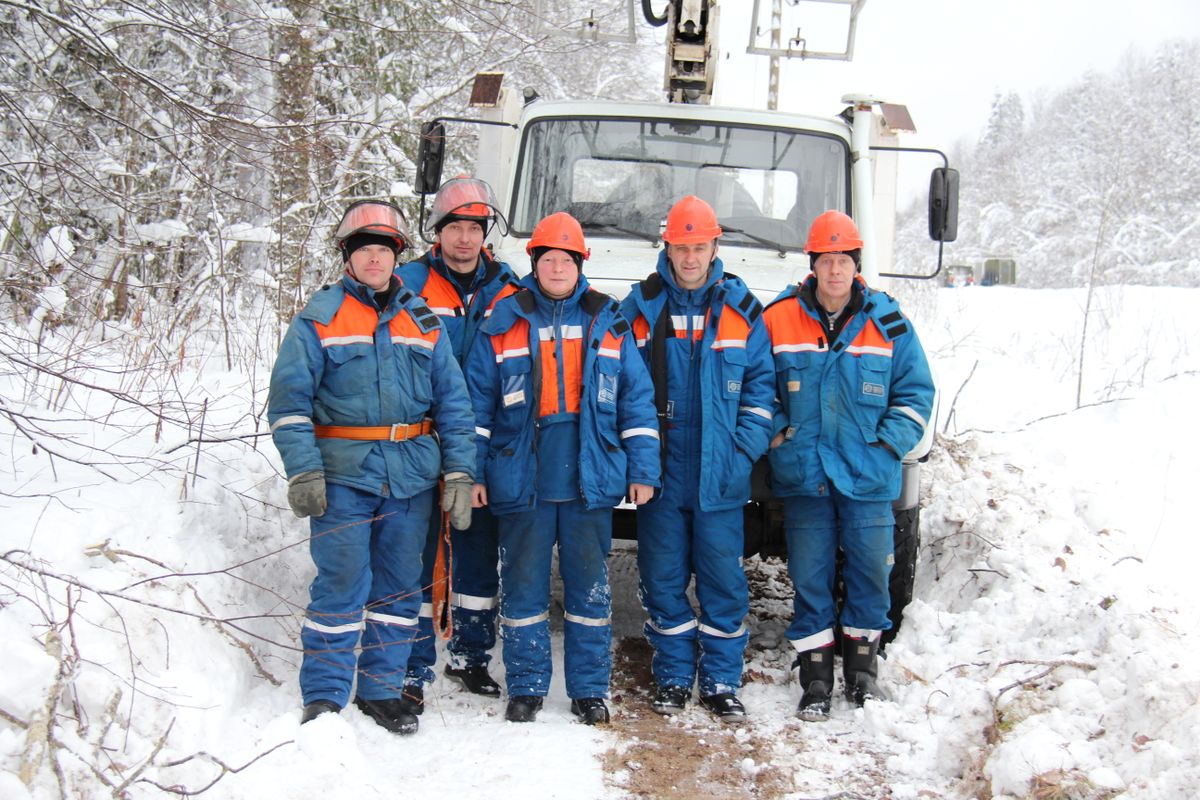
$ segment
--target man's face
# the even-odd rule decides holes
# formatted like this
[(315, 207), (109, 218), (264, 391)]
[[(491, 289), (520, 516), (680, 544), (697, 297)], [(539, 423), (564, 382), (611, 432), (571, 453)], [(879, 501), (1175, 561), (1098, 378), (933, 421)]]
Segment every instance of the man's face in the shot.
[(370, 244), (355, 249), (349, 256), (349, 270), (352, 276), (375, 291), (380, 291), (388, 287), (396, 262), (396, 256), (392, 249), (384, 245)]
[(476, 269), (480, 252), (484, 239), (484, 228), (479, 222), (465, 220), (455, 220), (442, 227), (437, 237), (445, 264), (457, 272), (470, 272)]
[(562, 299), (571, 295), (575, 290), (579, 276), (579, 269), (571, 255), (565, 251), (554, 249), (543, 254), (536, 263), (536, 279), (541, 290), (548, 297), (555, 299)]
[(716, 255), (718, 246), (714, 239), (703, 243), (681, 244), (667, 244), (667, 253), (676, 284), (681, 288), (688, 290), (698, 289), (706, 282), (712, 262)]
[(852, 287), (858, 269), (852, 257), (844, 253), (823, 253), (818, 256), (812, 267), (817, 280), (817, 297), (828, 311), (840, 310), (849, 299)]

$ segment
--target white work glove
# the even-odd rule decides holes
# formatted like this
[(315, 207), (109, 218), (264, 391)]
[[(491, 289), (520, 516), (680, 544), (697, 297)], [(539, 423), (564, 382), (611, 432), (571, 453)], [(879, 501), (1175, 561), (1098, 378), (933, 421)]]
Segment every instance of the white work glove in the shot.
[(471, 519), (472, 495), (474, 483), (472, 478), (465, 473), (456, 472), (445, 475), (441, 507), (443, 511), (449, 514), (451, 525), (457, 530), (466, 530), (470, 525)]

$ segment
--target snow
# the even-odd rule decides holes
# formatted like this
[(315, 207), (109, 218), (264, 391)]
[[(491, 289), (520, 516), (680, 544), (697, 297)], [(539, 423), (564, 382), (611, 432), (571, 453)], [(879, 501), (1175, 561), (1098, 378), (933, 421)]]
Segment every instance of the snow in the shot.
[[(0, 684), (0, 797), (60, 797), (58, 769), (71, 797), (111, 797), (122, 783), (129, 797), (170, 797), (172, 785), (220, 798), (380, 798), (406, 794), (484, 798), (618, 798), (648, 771), (655, 737), (713, 786), (698, 788), (703, 796), (1036, 797), (1193, 797), (1200, 773), (1195, 743), (1200, 737), (1200, 591), (1190, 569), (1200, 549), (1185, 503), (1200, 479), (1200, 444), (1193, 413), (1200, 390), (1200, 342), (1192, 315), (1200, 290), (1111, 287), (1094, 296), (1084, 352), (1083, 408), (1074, 410), (1085, 292), (974, 287), (930, 290), (906, 303), (942, 381), (941, 438), (923, 473), (922, 548), (916, 595), (880, 675), (893, 700), (854, 709), (838, 698), (829, 723), (804, 723), (793, 717), (799, 689), (788, 677), (792, 653), (784, 638), (791, 588), (779, 561), (748, 560), (754, 594), (744, 700), (751, 718), (740, 728), (721, 727), (697, 707), (668, 722), (648, 714), (637, 684), (618, 687), (610, 729), (582, 727), (569, 714), (561, 673), (561, 635), (555, 634), (556, 674), (545, 710), (530, 726), (503, 722), (503, 702), (474, 697), (442, 678), (427, 689), (429, 704), (417, 736), (397, 739), (352, 709), (299, 727), (297, 631), (312, 573), (304, 523), (293, 518), (262, 413), (270, 358), (226, 368), (224, 341), (196, 335), (155, 373), (131, 369), (161, 342), (138, 330), (99, 343), (57, 328), (43, 332), (39, 353), (21, 329), (0, 328), (0, 346), (120, 395), (8, 369), (0, 378), (0, 491), (7, 521), (0, 533), (0, 638), (6, 645)], [(615, 635), (637, 638), (641, 622), (632, 555), (619, 546), (612, 557)], [(29, 729), (57, 691), (51, 752), (31, 767)], [(273, 352), (278, 332), (246, 325), (235, 353)], [(148, 402), (145, 409), (119, 399), (128, 393)]]
[(189, 229), (184, 221), (172, 219), (165, 219), (154, 223), (140, 224), (134, 226), (138, 239), (146, 243), (168, 243), (189, 235)]

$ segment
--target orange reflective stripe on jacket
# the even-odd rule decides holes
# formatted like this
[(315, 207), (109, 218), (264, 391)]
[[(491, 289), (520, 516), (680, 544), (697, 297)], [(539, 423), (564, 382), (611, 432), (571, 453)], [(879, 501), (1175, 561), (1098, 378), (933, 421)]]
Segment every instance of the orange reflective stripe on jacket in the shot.
[(640, 349), (646, 346), (650, 339), (651, 333), (651, 329), (649, 324), (644, 315), (639, 313), (632, 323), (631, 328), (633, 332), (636, 346)]
[(424, 286), (421, 291), (421, 296), (432, 311), (439, 316), (447, 316), (462, 315), (464, 308), (458, 290), (444, 277), (434, 269), (430, 269)]
[[(769, 308), (764, 318), (772, 344), (772, 354), (826, 351), (829, 347), (828, 334), (822, 323), (804, 311), (800, 303), (782, 303)], [(857, 356), (866, 353), (892, 357), (893, 343), (885, 339), (873, 320), (869, 319), (845, 350), (848, 354)]]
[(713, 350), (720, 350), (728, 348), (745, 348), (751, 327), (750, 323), (740, 314), (733, 309), (727, 306), (718, 323), (716, 335), (712, 345)]
[[(323, 348), (359, 344), (372, 344), (380, 316), (376, 309), (347, 294), (341, 306), (328, 324), (313, 323)], [(407, 311), (401, 310), (387, 324), (392, 343), (432, 350), (440, 334), (440, 328), (435, 328), (427, 332), (420, 328)]]
[[(580, 326), (564, 326), (562, 339), (556, 342), (551, 336), (551, 327), (539, 329), (537, 361), (540, 372), (540, 388), (537, 413), (539, 417), (560, 413), (579, 413), (582, 378), (583, 348), (583, 333)], [(519, 318), (510, 328), (498, 336), (493, 336), (491, 341), (497, 364), (516, 358), (530, 358), (529, 341), (529, 322)], [(606, 335), (602, 349), (609, 347), (619, 357), (620, 342), (610, 336)], [(525, 401), (530, 398), (505, 396), (506, 404)], [(561, 384), (566, 408), (561, 408), (559, 402), (559, 388)], [(502, 380), (502, 391), (524, 391), (524, 389), (506, 386)], [(558, 356), (558, 346), (562, 351), (561, 365)], [(501, 375), (509, 374), (502, 369)]]
[[(552, 329), (548, 327), (539, 329), (539, 359), (541, 367), (541, 387), (538, 412), (541, 417), (559, 413), (579, 413), (582, 376), (583, 348), (583, 332), (581, 326), (567, 325), (560, 328), (561, 339), (556, 343), (552, 336)], [(561, 384), (565, 408), (559, 406), (559, 388)], [(562, 352), (561, 363), (558, 357), (559, 346)]]

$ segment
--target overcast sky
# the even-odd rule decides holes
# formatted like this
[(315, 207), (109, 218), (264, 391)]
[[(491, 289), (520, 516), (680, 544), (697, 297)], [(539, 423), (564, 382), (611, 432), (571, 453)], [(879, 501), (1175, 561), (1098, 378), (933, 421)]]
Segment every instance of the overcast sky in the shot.
[[(868, 0), (859, 17), (853, 63), (790, 59), (783, 64), (780, 109), (827, 115), (839, 112), (843, 93), (868, 93), (908, 106), (919, 133), (905, 144), (946, 148), (961, 138), (976, 140), (987, 121), (994, 93), (1015, 91), (1028, 98), (1041, 88), (1062, 87), (1090, 69), (1109, 70), (1133, 45), (1147, 53), (1165, 39), (1200, 37), (1200, 0)], [(720, 47), (723, 56), (718, 72), (717, 104), (766, 108), (768, 58), (746, 55), (752, 0), (721, 0)], [(798, 18), (812, 49), (830, 43), (828, 27), (844, 25), (845, 9), (823, 3), (803, 2), (797, 7), (784, 0), (784, 36), (794, 35)], [(771, 0), (760, 0), (763, 28), (769, 27)], [(839, 50), (845, 35), (842, 29), (833, 39)]]

